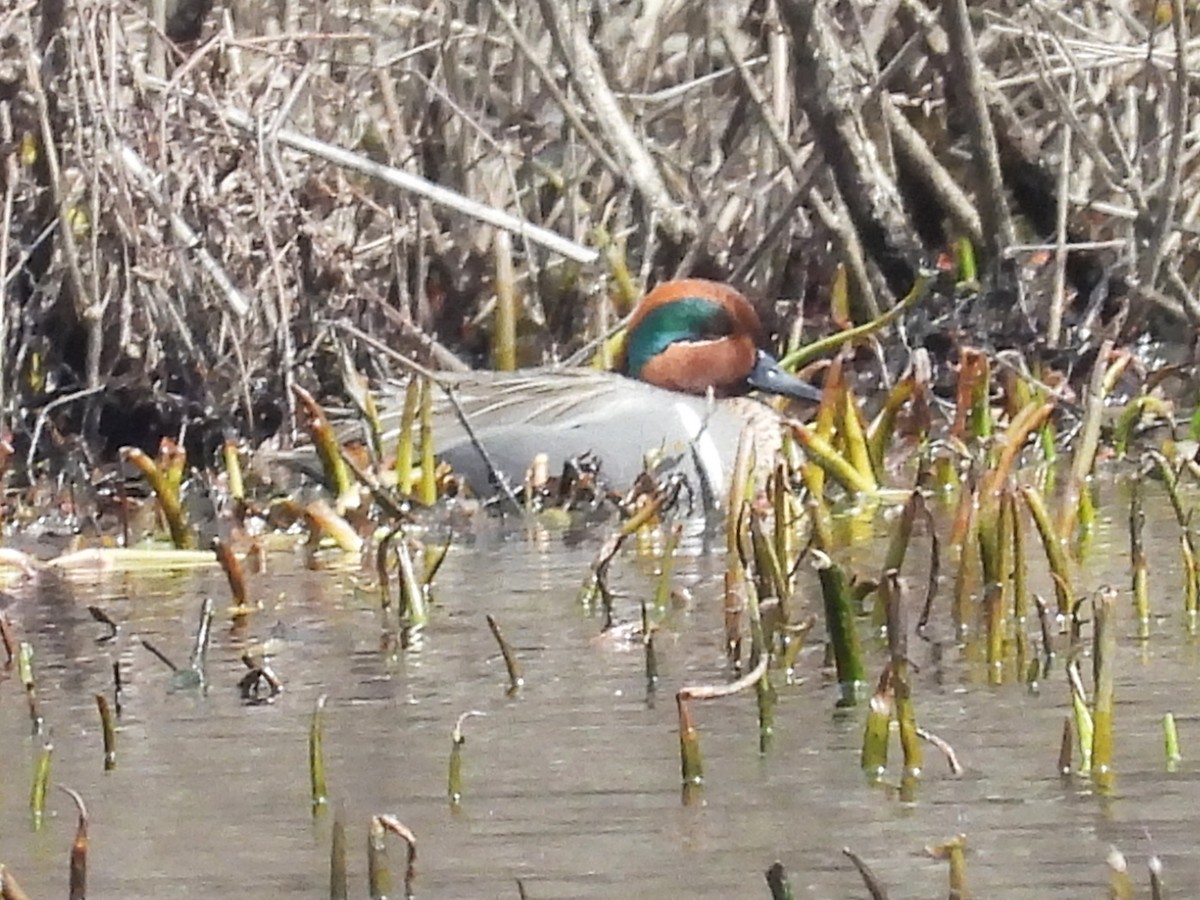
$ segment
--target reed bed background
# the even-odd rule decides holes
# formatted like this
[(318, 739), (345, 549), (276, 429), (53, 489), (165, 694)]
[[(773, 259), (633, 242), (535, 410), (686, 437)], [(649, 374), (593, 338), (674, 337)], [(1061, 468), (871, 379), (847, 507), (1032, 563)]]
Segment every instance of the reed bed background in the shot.
[[(90, 1), (19, 0), (0, 15), (0, 286), (0, 406), (26, 459), (61, 463), (80, 450), (139, 444), (152, 451), (160, 434), (186, 434), (194, 460), (207, 459), (230, 430), (259, 439), (294, 429), (292, 384), (340, 393), (342, 343), (359, 369), (378, 377), (389, 362), (347, 331), (350, 326), (438, 367), (536, 364), (564, 356), (613, 326), (648, 283), (685, 273), (727, 278), (753, 295), (788, 344), (802, 332), (868, 319), (906, 294), (917, 272), (938, 262), (978, 276), (979, 291), (944, 290), (910, 318), (909, 345), (958, 342), (1086, 350), (1104, 336), (1177, 336), (1197, 321), (1196, 99), (1190, 94), (1199, 46), (1183, 3), (946, 3), (940, 11), (913, 0), (881, 2), (476, 2), (212, 5), (210, 0), (181, 0), (164, 8)], [(462, 199), (417, 192), (413, 175)], [(847, 308), (829, 300), (842, 278)]]

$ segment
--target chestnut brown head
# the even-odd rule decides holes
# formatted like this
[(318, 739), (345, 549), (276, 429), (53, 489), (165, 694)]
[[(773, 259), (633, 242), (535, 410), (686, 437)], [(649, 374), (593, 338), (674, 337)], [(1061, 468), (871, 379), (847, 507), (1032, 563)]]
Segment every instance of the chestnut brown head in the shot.
[(773, 358), (757, 348), (761, 322), (748, 300), (739, 292), (726, 284), (698, 279), (684, 279), (662, 283), (643, 298), (630, 321), (620, 367), (624, 374), (673, 391), (703, 395), (711, 389), (717, 396), (737, 396), (753, 389), (814, 401), (820, 400), (820, 391), (781, 369)]

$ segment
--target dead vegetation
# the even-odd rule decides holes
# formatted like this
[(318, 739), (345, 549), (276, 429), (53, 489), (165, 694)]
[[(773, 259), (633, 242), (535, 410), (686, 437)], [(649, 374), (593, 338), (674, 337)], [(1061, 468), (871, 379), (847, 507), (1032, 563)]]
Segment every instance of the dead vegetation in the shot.
[[(1082, 3), (851, 2), (646, 0), (642, 3), (479, 2), (217, 5), (181, 0), (166, 10), (104, 3), (20, 0), (0, 13), (0, 330), (2, 414), (17, 436), (20, 458), (60, 465), (70, 457), (183, 432), (199, 462), (231, 431), (258, 439), (293, 430), (292, 384), (341, 392), (340, 343), (362, 371), (380, 375), (389, 364), (346, 330), (350, 325), (438, 367), (513, 359), (493, 347), (496, 274), (516, 284), (517, 363), (537, 365), (610, 330), (646, 284), (685, 273), (726, 278), (773, 305), (783, 335), (845, 324), (828, 299), (839, 267), (846, 267), (850, 319), (861, 322), (905, 294), (920, 269), (955, 258), (958, 278), (910, 319), (903, 338), (947, 357), (959, 342), (1080, 353), (1104, 340), (1187, 335), (1199, 318), (1196, 59), (1195, 16), (1182, 2)], [(978, 274), (978, 289), (962, 293), (963, 274)]]

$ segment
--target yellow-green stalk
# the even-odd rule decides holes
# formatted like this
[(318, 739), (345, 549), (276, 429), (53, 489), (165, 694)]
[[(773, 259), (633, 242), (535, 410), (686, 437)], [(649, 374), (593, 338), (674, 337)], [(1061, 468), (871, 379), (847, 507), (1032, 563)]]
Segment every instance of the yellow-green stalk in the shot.
[(912, 779), (918, 778), (923, 767), (923, 746), (917, 731), (915, 708), (913, 703), (907, 649), (907, 623), (898, 575), (895, 570), (888, 570), (880, 583), (880, 590), (888, 612), (888, 639), (894, 696), (894, 707), (905, 764), (905, 777)]
[(1029, 656), (1027, 631), (1029, 606), (1028, 573), (1028, 564), (1026, 556), (1024, 520), (1018, 507), (1016, 497), (1012, 491), (1007, 491), (1005, 500), (1009, 505), (1008, 515), (1011, 526), (1011, 545), (1012, 567), (1013, 619), (1015, 627), (1015, 645), (1017, 669), (1018, 673), (1023, 671)]
[(230, 497), (235, 501), (244, 502), (245, 498), (245, 489), (241, 462), (237, 442), (231, 439), (224, 441), (222, 451), (224, 465), (228, 482), (228, 489)]
[(1114, 670), (1116, 647), (1116, 622), (1117, 591), (1106, 587), (1099, 590), (1093, 600), (1094, 614), (1093, 669), (1095, 688), (1093, 712), (1092, 777), (1099, 790), (1105, 793), (1110, 792), (1114, 785), (1113, 754)]
[(98, 693), (94, 695), (101, 721), (104, 756), (104, 771), (112, 771), (116, 766), (116, 744), (114, 719), (110, 705), (105, 695)]
[(392, 895), (392, 880), (387, 851), (385, 830), (378, 816), (373, 816), (369, 822), (368, 843), (368, 887), (370, 900), (388, 900)]
[(507, 693), (511, 695), (517, 693), (524, 683), (522, 666), (513, 649), (504, 636), (495, 618), (490, 614), (486, 614), (485, 618), (490, 630), (500, 649), (506, 668), (509, 680), (509, 687)]
[(421, 379), (420, 410), (421, 472), (418, 493), (418, 501), (425, 506), (433, 506), (437, 500), (437, 489), (433, 427), (432, 402), (432, 386), (429, 379)]
[[(86, 900), (87, 892), (87, 869), (89, 816), (81, 794), (67, 787), (60, 785), (61, 789), (70, 796), (77, 809), (77, 825), (69, 857), (69, 885), (68, 896), (69, 900)], [(3, 896), (1, 888), (0, 896)]]
[(330, 900), (348, 900), (347, 846), (344, 810), (339, 802), (334, 815), (331, 836), (330, 863)]
[(849, 384), (843, 381), (840, 399), (839, 432), (846, 459), (869, 487), (868, 494), (878, 491), (878, 478), (867, 441), (861, 413)]
[(1139, 473), (1132, 479), (1129, 522), (1131, 553), (1132, 587), (1136, 619), (1136, 627), (1137, 637), (1143, 641), (1150, 637), (1150, 620), (1151, 614), (1148, 590), (1148, 570), (1143, 541), (1145, 518), (1142, 502), (1143, 481)]
[(1060, 508), (1060, 515), (1056, 530), (1059, 538), (1065, 542), (1073, 538), (1080, 511), (1080, 502), (1093, 467), (1099, 443), (1106, 393), (1105, 378), (1114, 342), (1107, 340), (1100, 346), (1085, 395), (1083, 423), (1075, 443), (1070, 476)]
[(310, 720), (308, 740), (311, 804), (314, 816), (328, 805), (328, 794), (323, 746), (323, 712), (328, 696), (322, 693), (317, 699)]
[(425, 592), (416, 575), (411, 552), (406, 541), (402, 539), (395, 542), (399, 571), (400, 614), (409, 630), (424, 628), (428, 621), (428, 609)]
[(359, 495), (348, 468), (343, 460), (337, 436), (324, 411), (308, 391), (293, 383), (293, 393), (307, 416), (309, 433), (315, 450), (321, 462), (327, 487), (335, 498), (335, 506), (339, 512), (358, 507)]
[(695, 726), (687, 696), (680, 690), (676, 695), (677, 706), (682, 778), (684, 785), (700, 785), (703, 781), (703, 764), (700, 749), (698, 732)]
[(404, 497), (412, 496), (415, 470), (414, 461), (414, 426), (419, 408), (423, 379), (413, 375), (406, 385), (397, 442), (396, 460), (397, 490)]
[(1077, 735), (1080, 754), (1080, 764), (1078, 770), (1080, 775), (1087, 776), (1091, 775), (1094, 727), (1092, 716), (1087, 704), (1077, 662), (1073, 660), (1066, 665), (1071, 695), (1075, 729)]
[(1164, 715), (1163, 722), (1164, 745), (1166, 757), (1166, 767), (1168, 772), (1175, 772), (1182, 758), (1176, 724), (1173, 714), (1169, 712)]
[(518, 301), (516, 291), (511, 237), (507, 231), (496, 230), (493, 242), (493, 252), (495, 268), (494, 288), (496, 297), (493, 325), (492, 360), (494, 369), (502, 371), (514, 371), (517, 366), (516, 338)]
[[(911, 376), (900, 381), (889, 391), (879, 412), (867, 430), (867, 444), (876, 473), (880, 471), (887, 450), (892, 444), (897, 419), (900, 411), (909, 400), (913, 398), (918, 388), (916, 380)], [(920, 433), (919, 438), (925, 437)]]
[(661, 555), (660, 572), (657, 580), (654, 598), (654, 605), (657, 610), (661, 611), (666, 609), (670, 600), (672, 578), (675, 566), (677, 549), (682, 535), (682, 523), (677, 523), (668, 531)]
[(804, 451), (808, 460), (818, 466), (851, 494), (870, 495), (878, 489), (873, 477), (865, 476), (816, 431), (801, 423), (792, 420), (789, 424), (795, 437)]
[(869, 781), (877, 781), (885, 772), (887, 767), (891, 720), (894, 714), (894, 698), (891, 682), (891, 670), (890, 663), (885, 665), (876, 690), (869, 701), (860, 760), (860, 764)]
[(463, 796), (463, 763), (462, 754), (465, 741), (464, 725), (467, 719), (486, 714), (478, 711), (468, 711), (459, 716), (452, 731), (452, 744), (448, 768), (448, 795), (452, 810), (458, 810)]
[(986, 653), (989, 683), (996, 684), (1001, 683), (1004, 657), (1004, 594), (1002, 586), (997, 582), (986, 582), (984, 589), (984, 604), (986, 628)]
[(818, 555), (817, 568), (822, 590), (828, 638), (833, 649), (839, 687), (839, 706), (852, 706), (857, 704), (865, 679), (865, 670), (862, 662), (857, 632), (854, 624), (855, 604), (844, 569), (823, 552)]
[(1059, 615), (1068, 615), (1074, 604), (1074, 595), (1071, 585), (1071, 576), (1062, 538), (1052, 525), (1042, 494), (1034, 486), (1021, 486), (1020, 491), (1026, 506), (1032, 516), (1042, 542), (1050, 570), (1055, 582), (1055, 590)]
[(40, 830), (44, 821), (46, 796), (50, 775), (53, 744), (46, 740), (40, 751), (35, 766), (30, 795), (30, 806), (32, 825), (35, 831)]
[(892, 307), (870, 322), (851, 328), (840, 330), (822, 339), (809, 343), (786, 355), (781, 361), (781, 365), (790, 371), (798, 370), (815, 360), (828, 355), (841, 346), (849, 344), (889, 325), (923, 298), (932, 282), (932, 273), (922, 272), (914, 281), (909, 293)]
[(122, 459), (137, 468), (153, 490), (175, 547), (179, 549), (191, 549), (193, 545), (193, 538), (184, 513), (178, 488), (165, 472), (138, 447), (122, 447), (120, 453)]

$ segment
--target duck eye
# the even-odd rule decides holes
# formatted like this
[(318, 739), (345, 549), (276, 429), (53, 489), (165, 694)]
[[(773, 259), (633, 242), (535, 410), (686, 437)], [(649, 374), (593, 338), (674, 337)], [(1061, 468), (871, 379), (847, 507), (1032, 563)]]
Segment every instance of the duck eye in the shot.
[(702, 340), (710, 340), (731, 336), (735, 330), (735, 324), (732, 317), (727, 310), (722, 307), (718, 307), (713, 314), (709, 315), (699, 324), (695, 338)]

